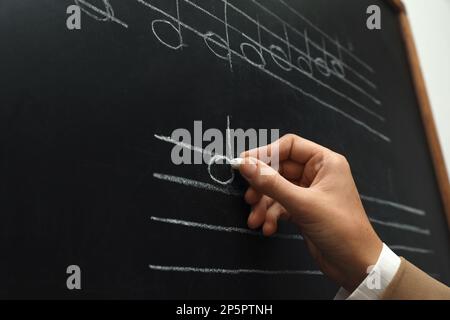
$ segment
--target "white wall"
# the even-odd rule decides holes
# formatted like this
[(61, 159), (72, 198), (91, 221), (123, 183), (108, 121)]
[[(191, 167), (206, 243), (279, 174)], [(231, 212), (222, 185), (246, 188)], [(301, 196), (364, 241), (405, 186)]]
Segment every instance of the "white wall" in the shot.
[(447, 170), (450, 175), (450, 0), (402, 0), (406, 6), (409, 18), (411, 24), (417, 48), (429, 95), (442, 149), (447, 166)]

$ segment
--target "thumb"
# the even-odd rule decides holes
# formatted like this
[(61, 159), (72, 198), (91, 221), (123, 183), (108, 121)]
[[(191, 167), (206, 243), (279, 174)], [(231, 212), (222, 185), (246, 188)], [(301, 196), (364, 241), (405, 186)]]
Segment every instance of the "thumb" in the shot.
[(307, 194), (307, 190), (292, 183), (279, 174), (279, 172), (261, 161), (250, 157), (244, 159), (240, 165), (239, 170), (241, 174), (256, 191), (266, 195), (277, 201), (281, 204), (289, 211), (297, 211), (308, 203)]

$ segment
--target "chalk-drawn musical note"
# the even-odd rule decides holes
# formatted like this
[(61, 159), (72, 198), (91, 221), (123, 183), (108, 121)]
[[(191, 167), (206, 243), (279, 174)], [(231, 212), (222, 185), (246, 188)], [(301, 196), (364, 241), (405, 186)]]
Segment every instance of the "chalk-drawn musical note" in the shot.
[[(171, 22), (167, 20), (163, 19), (156, 19), (152, 21), (151, 26), (153, 33), (158, 40), (163, 44), (169, 48), (176, 50), (180, 49), (183, 47), (181, 31)], [(178, 37), (178, 43), (171, 44), (168, 40), (165, 40), (163, 34), (162, 36), (160, 32), (158, 32), (158, 26), (163, 26), (161, 25), (166, 25), (170, 27), (171, 29), (177, 33)]]
[[(342, 53), (344, 53), (360, 65), (372, 72), (372, 68), (330, 36), (313, 24), (293, 8), (281, 1), (289, 10), (322, 36), (322, 43), (318, 44), (311, 39), (306, 29), (302, 31), (255, 0), (247, 0), (263, 12), (279, 22), (283, 30), (281, 35), (260, 22), (257, 13), (255, 18), (227, 0), (214, 0), (222, 3), (223, 12), (215, 13), (207, 10), (193, 0), (175, 0), (176, 12), (172, 15), (166, 10), (155, 6), (153, 0), (135, 0), (136, 2), (162, 15), (151, 22), (151, 29), (156, 39), (165, 46), (173, 50), (180, 50), (188, 45), (184, 42), (183, 30), (191, 32), (203, 39), (206, 48), (221, 60), (227, 60), (231, 71), (233, 71), (233, 58), (239, 58), (286, 86), (307, 97), (322, 106), (333, 111), (373, 135), (386, 142), (390, 142), (390, 138), (365, 120), (355, 116), (348, 110), (347, 106), (353, 106), (363, 111), (369, 116), (382, 122), (386, 119), (366, 103), (381, 106), (381, 101), (360, 84), (354, 82), (346, 77), (346, 71), (350, 72), (364, 84), (372, 89), (376, 89), (375, 85), (354, 66), (343, 60)], [(223, 25), (225, 35), (209, 30), (202, 30), (183, 21), (181, 3), (188, 5)], [(128, 28), (127, 24), (116, 18), (110, 0), (102, 0), (104, 10), (99, 8), (84, 0), (75, 0), (87, 15), (98, 21), (105, 22), (111, 21)], [(327, 101), (316, 93), (308, 92), (299, 84), (304, 80), (300, 77), (305, 77), (325, 89), (336, 95), (337, 100)], [(229, 21), (229, 10), (234, 10), (237, 15), (245, 20), (254, 24), (258, 35), (256, 40), (251, 36)], [(365, 97), (368, 101), (362, 101), (353, 97), (351, 92), (344, 92), (316, 77), (315, 70), (326, 78), (334, 76), (352, 89)], [(230, 36), (233, 31), (244, 40), (232, 45)], [(328, 50), (324, 38), (337, 48), (334, 55)], [(282, 44), (274, 43), (269, 40), (262, 41), (262, 35), (263, 31), (268, 38), (272, 37)], [(320, 58), (312, 54), (311, 48), (321, 53)], [(299, 40), (304, 42), (306, 49), (299, 49)], [(296, 77), (287, 77), (281, 72), (289, 72)], [(275, 63), (268, 65), (269, 58)], [(279, 69), (274, 69), (273, 64)], [(223, 14), (223, 18), (218, 17)]]

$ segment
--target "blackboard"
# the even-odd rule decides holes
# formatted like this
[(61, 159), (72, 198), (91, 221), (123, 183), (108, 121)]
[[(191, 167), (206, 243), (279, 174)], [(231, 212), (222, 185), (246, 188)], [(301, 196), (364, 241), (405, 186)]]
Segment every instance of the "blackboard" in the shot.
[[(0, 298), (258, 298), (331, 299), (339, 288), (319, 272), (300, 238), (291, 236), (296, 228), (283, 224), (280, 237), (266, 238), (247, 232), (246, 221), (249, 210), (241, 195), (246, 183), (238, 176), (226, 187), (212, 180), (205, 165), (176, 165), (171, 162), (172, 143), (166, 138), (178, 127), (193, 131), (194, 120), (203, 121), (204, 128), (280, 128), (280, 134), (294, 133), (313, 140), (347, 156), (368, 214), (380, 237), (398, 253), (444, 283), (450, 284), (450, 246), (442, 199), (406, 49), (396, 11), (385, 1), (373, 0), (188, 0), (111, 0), (107, 1), (5, 0), (0, 2), (0, 137), (1, 145), (0, 186)], [(366, 8), (375, 3), (382, 11), (382, 30), (366, 29)], [(66, 8), (75, 3), (82, 7), (81, 30), (68, 30)], [(68, 290), (66, 269), (72, 264), (81, 268), (81, 290)], [(300, 58), (323, 60), (322, 72), (314, 62), (310, 74)]]

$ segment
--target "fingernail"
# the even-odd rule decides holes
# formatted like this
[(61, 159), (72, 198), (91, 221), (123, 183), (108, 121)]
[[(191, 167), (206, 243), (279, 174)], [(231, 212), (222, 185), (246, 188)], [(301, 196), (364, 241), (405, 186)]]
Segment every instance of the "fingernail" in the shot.
[(244, 159), (242, 158), (234, 158), (229, 161), (232, 168), (237, 170), (241, 167), (239, 166), (244, 163)]
[(247, 159), (241, 159), (243, 160), (240, 165), (239, 168), (241, 175), (242, 175), (247, 179), (251, 179), (256, 175), (257, 171), (257, 162), (255, 159), (249, 158), (245, 158)]

